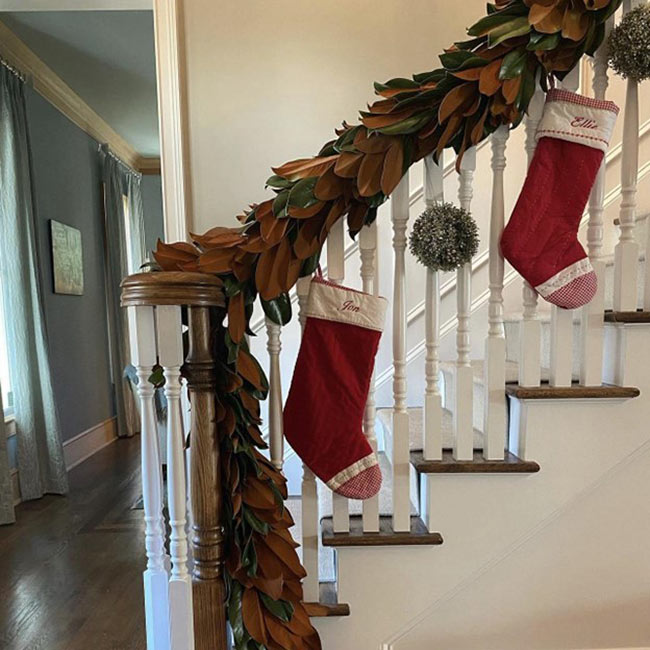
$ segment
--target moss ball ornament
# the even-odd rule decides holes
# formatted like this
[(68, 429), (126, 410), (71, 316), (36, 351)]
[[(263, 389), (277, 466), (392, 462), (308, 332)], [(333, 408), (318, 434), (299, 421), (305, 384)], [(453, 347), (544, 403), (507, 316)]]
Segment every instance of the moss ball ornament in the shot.
[(427, 208), (415, 221), (410, 237), (410, 251), (418, 260), (423, 265), (433, 271), (452, 271), (462, 266), (471, 260), (478, 250), (479, 244), (478, 228), (470, 213), (465, 210), (450, 203), (439, 203)]
[(612, 30), (607, 43), (608, 62), (615, 72), (624, 78), (628, 78), (638, 82), (650, 78), (650, 6), (642, 5), (631, 11), (624, 16), (619, 25)]

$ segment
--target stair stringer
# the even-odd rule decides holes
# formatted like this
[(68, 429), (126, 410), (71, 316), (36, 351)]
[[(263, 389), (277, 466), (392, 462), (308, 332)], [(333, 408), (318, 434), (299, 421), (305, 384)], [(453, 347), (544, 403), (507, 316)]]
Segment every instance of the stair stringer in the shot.
[[(338, 551), (339, 598), (350, 603), (352, 616), (346, 621), (319, 621), (317, 625), (323, 636), (323, 648), (373, 650), (387, 643), (411, 620), (411, 628), (429, 608), (443, 602), (460, 589), (466, 589), (494, 562), (515, 550), (530, 537), (539, 534), (580, 497), (594, 490), (608, 473), (648, 442), (650, 433), (646, 425), (650, 418), (650, 400), (640, 399), (626, 401), (606, 400), (565, 400), (520, 402), (519, 424), (520, 442), (525, 438), (526, 456), (539, 462), (542, 470), (534, 475), (432, 475), (423, 477), (423, 495), (430, 506), (430, 526), (443, 534), (444, 544), (436, 548), (345, 548)], [(641, 345), (650, 329), (639, 326), (625, 333), (625, 345), (636, 352), (627, 356), (633, 366), (627, 373), (643, 391), (650, 390), (650, 379), (646, 370), (650, 365), (650, 352)], [(502, 584), (503, 597), (507, 599), (508, 585)], [(611, 345), (605, 353), (614, 354)]]

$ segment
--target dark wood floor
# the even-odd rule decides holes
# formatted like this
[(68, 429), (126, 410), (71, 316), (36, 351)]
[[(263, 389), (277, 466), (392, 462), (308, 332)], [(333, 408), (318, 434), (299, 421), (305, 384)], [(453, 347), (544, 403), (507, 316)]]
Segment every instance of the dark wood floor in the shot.
[(49, 497), (20, 505), (17, 510), (17, 525), (0, 527), (0, 649), (5, 650), (145, 650), (142, 586), (144, 560), (142, 510), (132, 510), (141, 493), (139, 470), (139, 438), (117, 441), (70, 472), (71, 491), (68, 497)]

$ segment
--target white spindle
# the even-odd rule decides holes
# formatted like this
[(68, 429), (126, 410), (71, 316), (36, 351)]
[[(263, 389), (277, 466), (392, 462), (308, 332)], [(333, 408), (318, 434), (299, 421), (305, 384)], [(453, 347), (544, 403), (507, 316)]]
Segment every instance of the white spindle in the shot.
[[(374, 221), (370, 226), (363, 227), (359, 235), (359, 245), (361, 260), (361, 269), (362, 287), (364, 292), (378, 295), (378, 289), (375, 279), (376, 273), (375, 269), (377, 252), (377, 225)], [(364, 433), (371, 447), (377, 453), (377, 441), (375, 429), (376, 410), (374, 392), (375, 376), (374, 371), (369, 386), (368, 397), (364, 414)], [(362, 510), (363, 528), (364, 532), (379, 532), (379, 497), (377, 496), (363, 501)]]
[[(602, 254), (604, 225), (603, 221), (606, 174), (606, 164), (604, 158), (590, 195), (589, 204), (589, 221), (587, 231), (588, 255), (598, 279), (598, 290), (591, 302), (582, 308), (581, 315), (580, 384), (588, 386), (594, 386), (602, 384), (603, 354), (603, 314), (605, 307), (605, 279), (606, 265)], [(605, 99), (608, 85), (606, 40), (612, 25), (612, 18), (606, 24), (605, 39), (593, 58), (593, 78), (592, 85), (595, 98), (601, 100)]]
[[(615, 249), (614, 292), (614, 311), (635, 311), (637, 306), (637, 271), (639, 260), (639, 248), (635, 238), (635, 222), (639, 148), (638, 136), (639, 130), (638, 83), (628, 77), (626, 89), (622, 146), (621, 179), (621, 200), (619, 217), (620, 227), (620, 237)], [(628, 0), (624, 0), (622, 12), (627, 13), (639, 3)]]
[(406, 368), (406, 338), (407, 322), (405, 253), (407, 244), (406, 231), (409, 214), (409, 176), (407, 172), (393, 192), (391, 199), (391, 215), (393, 230), (394, 265), (393, 318), (393, 444), (392, 454), (393, 464), (393, 529), (397, 532), (405, 532), (410, 530), (409, 457), (409, 417), (406, 401), (407, 391)]
[(147, 558), (147, 567), (143, 574), (144, 586), (147, 645), (148, 650), (170, 650), (169, 627), (168, 576), (165, 566), (165, 552), (164, 545), (165, 531), (162, 513), (162, 478), (154, 401), (154, 389), (149, 380), (152, 369), (156, 362), (156, 337), (153, 307), (128, 307), (128, 315), (131, 349), (131, 359), (137, 371), (141, 421), (141, 455), (143, 498), (145, 529), (145, 546)]
[[(538, 294), (525, 279), (523, 283), (522, 296), (523, 311), (520, 334), (519, 372), (518, 381), (521, 386), (530, 387), (539, 386), (541, 379), (541, 324), (538, 314)], [(528, 114), (525, 121), (526, 139), (526, 147), (528, 166), (532, 163), (536, 145), (535, 137), (538, 124), (541, 118), (544, 102), (544, 94), (541, 89), (537, 88), (529, 105)]]
[[(572, 377), (573, 341), (573, 323), (574, 311), (560, 308), (553, 304), (551, 308), (550, 375), (550, 385), (557, 387), (566, 387), (571, 385)], [(579, 75), (580, 67), (576, 66), (564, 79), (561, 85), (568, 90), (574, 91), (578, 89), (580, 79)]]
[[(309, 602), (318, 602), (320, 597), (319, 592), (319, 563), (318, 556), (319, 524), (319, 509), (316, 479), (313, 473), (304, 463), (301, 490), (302, 547), (302, 561), (307, 574), (303, 581), (304, 601)], [(298, 279), (297, 291), (299, 306), (299, 319), (303, 333), (306, 320), (306, 310), (311, 279), (310, 277)]]
[[(471, 315), (471, 272), (472, 266), (471, 261), (457, 270), (457, 318), (458, 322), (456, 339), (457, 353), (455, 375), (453, 424), (455, 437), (453, 455), (456, 460), (473, 460), (473, 372), (470, 359), (471, 341), (470, 319)], [(472, 184), (476, 163), (476, 148), (466, 150), (461, 163), (458, 195), (461, 208), (469, 211), (473, 194)]]
[[(345, 220), (340, 218), (330, 231), (327, 240), (327, 271), (328, 279), (336, 283), (342, 283), (345, 278)], [(347, 498), (335, 493), (332, 494), (333, 514), (333, 526), (334, 532), (349, 532), (349, 504)]]
[[(439, 374), (440, 318), (440, 280), (438, 271), (426, 269), (425, 308), (425, 341), (426, 347), (425, 370), (426, 382), (424, 404), (424, 435), (423, 446), (425, 460), (441, 460), (443, 443), (442, 436), (442, 401)], [(432, 157), (426, 157), (424, 167), (424, 186), (425, 202), (428, 208), (444, 200), (443, 179), (443, 169), (441, 164), (436, 164)]]
[(270, 371), (269, 376), (269, 430), (270, 452), (271, 461), (276, 468), (282, 470), (284, 455), (283, 416), (283, 403), (280, 359), (281, 347), (281, 326), (275, 323), (267, 317), (266, 321), (267, 335), (267, 350), (269, 354)]
[(168, 506), (171, 532), (170, 537), (171, 575), (169, 583), (170, 650), (193, 650), (194, 644), (191, 577), (188, 571), (188, 546), (186, 530), (186, 476), (182, 414), (180, 369), (184, 359), (182, 333), (181, 310), (180, 306), (157, 306), (156, 311), (156, 329), (160, 363), (163, 368), (165, 380), (165, 395), (167, 402), (167, 472)]
[(506, 412), (505, 381), (506, 350), (503, 311), (504, 261), (500, 248), (500, 240), (504, 227), (505, 214), (504, 195), (504, 171), (506, 166), (505, 149), (509, 134), (508, 126), (500, 126), (491, 137), (493, 182), (490, 225), (489, 258), (489, 298), (488, 317), (489, 325), (485, 348), (484, 448), (483, 454), (486, 459), (493, 460), (503, 459), (506, 440), (507, 416)]

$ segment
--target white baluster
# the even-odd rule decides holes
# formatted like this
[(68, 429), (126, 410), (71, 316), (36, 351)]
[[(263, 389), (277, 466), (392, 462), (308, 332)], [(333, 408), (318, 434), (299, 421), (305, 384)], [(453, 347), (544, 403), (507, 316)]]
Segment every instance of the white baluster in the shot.
[[(573, 351), (573, 326), (574, 310), (567, 310), (551, 305), (550, 375), (550, 385), (556, 387), (569, 387), (572, 381)], [(561, 86), (567, 90), (576, 91), (579, 85), (579, 78), (580, 66), (576, 66), (562, 81)]]
[(169, 582), (170, 641), (172, 650), (193, 650), (194, 644), (191, 577), (188, 571), (188, 544), (186, 530), (186, 475), (181, 400), (182, 387), (180, 377), (180, 368), (184, 360), (182, 333), (181, 310), (180, 306), (158, 306), (155, 311), (159, 361), (163, 368), (165, 380), (165, 396), (167, 400), (167, 456), (168, 504), (171, 532), (170, 536), (171, 576)]
[[(319, 566), (318, 553), (319, 527), (319, 509), (316, 479), (313, 473), (304, 463), (301, 490), (302, 547), (302, 562), (307, 574), (303, 581), (304, 601), (309, 602), (318, 602), (320, 598), (319, 591)], [(311, 277), (298, 279), (297, 290), (299, 306), (299, 319), (303, 333), (306, 321), (306, 313)]]
[(492, 163), (493, 181), (490, 225), (489, 260), (489, 298), (488, 317), (489, 325), (485, 348), (484, 448), (483, 454), (486, 459), (493, 460), (503, 459), (506, 440), (507, 416), (506, 412), (505, 381), (506, 352), (503, 308), (504, 261), (500, 248), (500, 240), (504, 227), (505, 214), (504, 195), (504, 171), (506, 166), (505, 149), (509, 134), (508, 126), (501, 126), (492, 134)]
[(283, 404), (280, 360), (281, 346), (281, 326), (266, 317), (267, 339), (267, 350), (269, 354), (270, 371), (269, 376), (269, 430), (270, 452), (271, 461), (276, 468), (282, 470), (284, 455), (283, 414)]
[[(456, 460), (473, 460), (473, 372), (470, 359), (471, 341), (470, 319), (471, 315), (471, 273), (472, 265), (471, 261), (457, 270), (457, 354), (455, 374), (453, 425), (455, 437), (453, 455)], [(476, 148), (465, 151), (461, 164), (458, 196), (461, 207), (469, 211), (473, 194), (472, 184), (476, 162)]]
[[(639, 248), (635, 238), (635, 222), (639, 148), (639, 118), (638, 83), (628, 77), (624, 113), (621, 171), (621, 200), (619, 217), (620, 227), (620, 237), (615, 249), (614, 292), (614, 311), (635, 311), (637, 306), (637, 270), (639, 262)], [(624, 0), (622, 12), (627, 13), (639, 3)]]
[[(522, 292), (523, 313), (520, 331), (519, 375), (518, 380), (521, 386), (530, 387), (539, 386), (541, 379), (541, 325), (538, 315), (538, 295), (528, 282), (524, 280)], [(538, 86), (529, 105), (528, 114), (525, 121), (526, 139), (526, 147), (528, 166), (531, 164), (536, 146), (535, 136), (538, 124), (541, 118), (544, 102), (544, 94)]]
[[(581, 309), (580, 383), (588, 387), (602, 384), (603, 356), (603, 314), (605, 307), (605, 279), (606, 265), (602, 255), (603, 241), (603, 226), (604, 200), (606, 177), (606, 164), (603, 160), (590, 195), (589, 204), (589, 221), (587, 231), (588, 252), (590, 260), (598, 279), (598, 290), (592, 301)], [(607, 63), (607, 38), (612, 26), (613, 17), (607, 22), (604, 41), (593, 58), (593, 79), (592, 84), (595, 99), (605, 100), (608, 84)]]
[[(362, 280), (362, 287), (364, 292), (377, 295), (378, 291), (375, 280), (375, 270), (377, 246), (377, 225), (375, 221), (369, 226), (363, 227), (359, 235), (359, 245), (361, 260), (361, 267), (360, 272)], [(368, 397), (364, 414), (364, 433), (371, 447), (377, 453), (377, 440), (375, 430), (376, 408), (374, 394), (375, 375), (374, 370), (369, 387)], [(379, 532), (379, 497), (377, 496), (364, 500), (362, 506), (362, 522), (364, 532)]]
[[(327, 240), (327, 269), (328, 279), (336, 283), (343, 283), (345, 276), (345, 220), (340, 218), (330, 231)], [(349, 506), (347, 498), (336, 493), (332, 493), (333, 519), (333, 528), (334, 532), (349, 532)]]
[(152, 369), (156, 362), (156, 338), (153, 307), (128, 307), (128, 315), (131, 349), (131, 359), (137, 371), (141, 419), (141, 457), (147, 567), (144, 572), (145, 618), (148, 650), (169, 650), (169, 621), (168, 576), (165, 566), (165, 553), (164, 544), (165, 532), (162, 514), (162, 478), (154, 401), (154, 389), (149, 380)]
[[(426, 269), (425, 300), (425, 341), (426, 347), (425, 370), (426, 382), (424, 404), (424, 434), (423, 447), (425, 460), (441, 460), (443, 443), (442, 434), (442, 399), (440, 387), (439, 368), (440, 322), (440, 280), (438, 271)], [(432, 157), (426, 157), (424, 163), (424, 186), (425, 202), (428, 208), (444, 200), (443, 179), (443, 167), (435, 162)]]
[(392, 454), (393, 466), (393, 529), (397, 532), (405, 532), (410, 530), (410, 500), (409, 417), (406, 401), (407, 391), (406, 368), (407, 322), (405, 253), (407, 244), (406, 231), (409, 214), (409, 176), (407, 172), (393, 192), (391, 199), (391, 216), (393, 228), (394, 267), (393, 306), (393, 444)]

